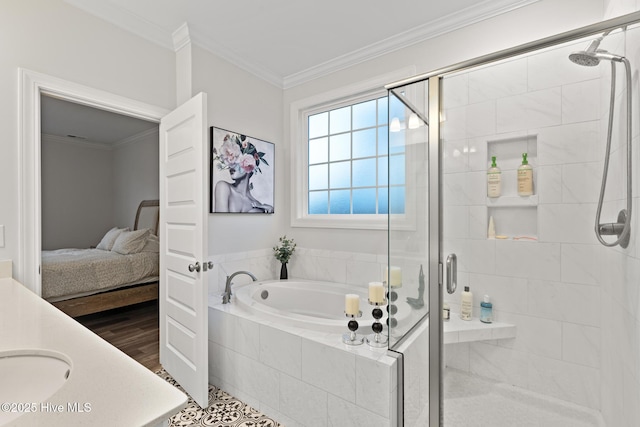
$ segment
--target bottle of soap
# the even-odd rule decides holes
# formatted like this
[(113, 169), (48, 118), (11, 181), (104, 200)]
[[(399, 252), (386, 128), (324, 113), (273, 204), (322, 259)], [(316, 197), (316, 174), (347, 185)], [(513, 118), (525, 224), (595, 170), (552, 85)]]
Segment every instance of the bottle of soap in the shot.
[(497, 166), (496, 161), (496, 157), (493, 155), (491, 167), (487, 170), (487, 196), (491, 198), (495, 198), (501, 196), (501, 170)]
[(445, 301), (443, 303), (443, 320), (445, 321), (449, 321), (450, 319), (450, 308), (449, 304)]
[(484, 323), (492, 323), (493, 317), (492, 309), (492, 305), (489, 295), (484, 295), (483, 300), (480, 305), (481, 306), (480, 313), (480, 321)]
[(533, 194), (533, 173), (531, 165), (528, 164), (527, 153), (522, 153), (522, 163), (517, 172), (518, 192), (518, 196), (529, 196)]
[(472, 319), (473, 303), (473, 295), (470, 291), (468, 286), (465, 286), (461, 298), (461, 311), (460, 316), (462, 320), (466, 320), (468, 321)]

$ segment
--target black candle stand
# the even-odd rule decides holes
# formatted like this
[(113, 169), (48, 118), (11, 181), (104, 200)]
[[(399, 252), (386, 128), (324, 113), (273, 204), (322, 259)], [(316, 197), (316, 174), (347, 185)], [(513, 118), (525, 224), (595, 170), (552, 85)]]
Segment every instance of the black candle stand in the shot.
[(378, 347), (376, 348), (386, 347), (388, 342), (388, 337), (380, 333), (383, 331), (383, 325), (379, 320), (383, 317), (383, 312), (380, 306), (384, 305), (388, 302), (385, 300), (381, 302), (373, 302), (369, 299), (369, 304), (376, 307), (372, 310), (372, 315), (375, 320), (372, 325), (373, 334), (369, 334), (366, 338), (368, 344), (372, 347)]
[(350, 332), (342, 335), (342, 340), (344, 344), (351, 345), (359, 345), (363, 344), (364, 340), (363, 336), (357, 334), (356, 332), (359, 327), (359, 325), (356, 319), (362, 316), (362, 312), (360, 310), (357, 315), (345, 313), (345, 317), (351, 318), (348, 323), (348, 328)]

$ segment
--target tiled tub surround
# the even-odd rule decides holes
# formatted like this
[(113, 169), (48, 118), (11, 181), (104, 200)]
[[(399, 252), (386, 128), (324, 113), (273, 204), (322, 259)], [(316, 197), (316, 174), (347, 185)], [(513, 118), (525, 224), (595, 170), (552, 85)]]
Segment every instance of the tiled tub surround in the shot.
[[(444, 254), (458, 254), (458, 293), (444, 296), (454, 311), (459, 311), (460, 291), (467, 284), (474, 294), (474, 310), (478, 310), (484, 293), (491, 296), (496, 320), (517, 325), (517, 338), (446, 345), (447, 366), (601, 411), (607, 425), (636, 425), (640, 421), (639, 398), (640, 359), (638, 303), (639, 299), (638, 218), (633, 219), (631, 244), (628, 249), (602, 247), (594, 237), (593, 226), (603, 165), (610, 69), (608, 64), (592, 68), (576, 66), (567, 59), (570, 52), (586, 48), (583, 42), (446, 78), (443, 85), (446, 120), (444, 124)], [(523, 140), (535, 137), (537, 159), (533, 165), (537, 241), (487, 240), (489, 208), (486, 197), (487, 142), (499, 140)], [(613, 218), (624, 204), (624, 154), (617, 135), (625, 130), (619, 121), (614, 130), (614, 147), (603, 219)], [(637, 52), (638, 28), (607, 37), (601, 47), (621, 54), (626, 46), (634, 70), (640, 66), (640, 56)], [(640, 163), (638, 144), (638, 114), (634, 114), (634, 171)], [(624, 97), (618, 97), (616, 115), (625, 117), (619, 108), (624, 105)], [(622, 93), (625, 87), (620, 74), (617, 92)], [(514, 209), (511, 227), (520, 219)], [(638, 212), (638, 197), (634, 197), (634, 211)], [(634, 172), (634, 186), (638, 188), (638, 174)], [(501, 235), (500, 222), (496, 222), (496, 233)], [(505, 172), (502, 180), (514, 178)]]
[(397, 387), (396, 360), (388, 355), (386, 349), (371, 349), (368, 345), (348, 346), (342, 343), (340, 334), (311, 331), (298, 328), (293, 324), (275, 324), (245, 311), (234, 304), (217, 303), (209, 307), (209, 378), (211, 382), (289, 427), (346, 425), (359, 426), (395, 426)]
[[(289, 277), (298, 279), (315, 280), (347, 284), (366, 289), (370, 281), (381, 281), (388, 261), (386, 254), (373, 254), (311, 249), (298, 247), (288, 265)], [(247, 270), (253, 273), (260, 280), (269, 280), (278, 278), (280, 273), (280, 263), (274, 258), (273, 249), (268, 249), (211, 256), (209, 260), (214, 263), (214, 268), (209, 277), (209, 294), (213, 297), (221, 295), (224, 290), (226, 277), (236, 271)], [(234, 283), (243, 284), (248, 283), (252, 280), (247, 276), (242, 275), (234, 278)], [(415, 277), (412, 281), (417, 280), (417, 272)]]

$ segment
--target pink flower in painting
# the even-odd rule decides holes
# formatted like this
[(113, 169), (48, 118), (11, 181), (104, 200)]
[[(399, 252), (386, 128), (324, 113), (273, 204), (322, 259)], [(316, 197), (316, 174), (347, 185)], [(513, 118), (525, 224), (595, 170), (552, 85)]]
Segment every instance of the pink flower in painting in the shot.
[(238, 163), (244, 172), (249, 173), (253, 172), (256, 167), (256, 163), (254, 158), (252, 155), (244, 154), (239, 158), (239, 159)]
[(224, 141), (220, 149), (220, 156), (222, 161), (228, 166), (230, 166), (237, 163), (238, 159), (242, 153), (239, 146), (231, 138), (225, 137)]

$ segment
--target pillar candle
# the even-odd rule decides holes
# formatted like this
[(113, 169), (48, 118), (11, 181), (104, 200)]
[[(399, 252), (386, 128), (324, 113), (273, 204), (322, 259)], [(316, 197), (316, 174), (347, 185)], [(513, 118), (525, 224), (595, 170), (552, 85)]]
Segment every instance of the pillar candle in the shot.
[(381, 304), (384, 303), (385, 295), (385, 291), (384, 286), (382, 282), (369, 282), (369, 301), (372, 303), (377, 303)]
[(345, 294), (345, 314), (350, 315), (357, 316), (359, 313), (359, 296), (356, 294)]
[(385, 279), (391, 287), (400, 287), (402, 284), (402, 272), (400, 267), (395, 266), (385, 267)]

